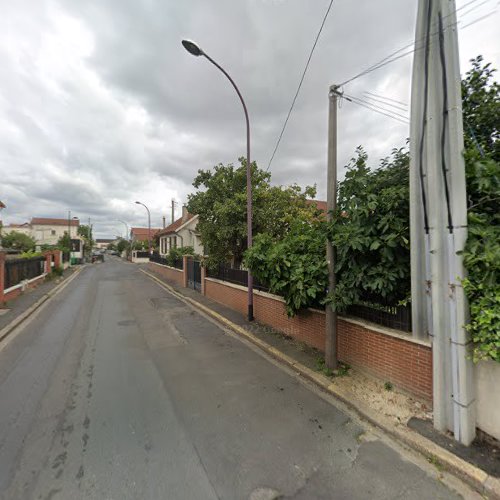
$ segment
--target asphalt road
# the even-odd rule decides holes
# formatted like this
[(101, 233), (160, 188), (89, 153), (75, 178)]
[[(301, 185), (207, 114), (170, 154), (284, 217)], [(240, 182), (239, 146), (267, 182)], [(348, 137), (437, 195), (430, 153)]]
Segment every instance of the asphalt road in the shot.
[(0, 348), (0, 495), (5, 499), (57, 500), (62, 499), (268, 499), (277, 497), (303, 499), (419, 499), (460, 498), (436, 477), (440, 474), (431, 465), (425, 467), (312, 388), (159, 287), (133, 265), (113, 259), (86, 268), (21, 331)]

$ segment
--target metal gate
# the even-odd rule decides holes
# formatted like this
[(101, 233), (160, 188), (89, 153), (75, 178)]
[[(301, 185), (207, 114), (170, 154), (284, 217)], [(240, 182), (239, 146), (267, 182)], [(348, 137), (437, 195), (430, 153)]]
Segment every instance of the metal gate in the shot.
[(200, 262), (193, 259), (189, 258), (187, 262), (188, 280), (188, 287), (196, 290), (201, 291), (201, 267)]

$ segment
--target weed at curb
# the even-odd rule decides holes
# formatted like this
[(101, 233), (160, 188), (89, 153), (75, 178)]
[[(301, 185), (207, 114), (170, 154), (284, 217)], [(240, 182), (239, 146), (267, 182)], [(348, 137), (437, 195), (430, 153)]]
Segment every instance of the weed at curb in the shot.
[(385, 382), (384, 385), (384, 389), (387, 391), (392, 391), (393, 389), (393, 384), (390, 382)]
[(324, 358), (318, 358), (316, 361), (316, 371), (320, 372), (326, 376), (330, 378), (347, 376), (351, 367), (345, 363), (339, 363), (338, 369), (334, 371), (330, 369), (326, 366)]
[(436, 469), (440, 472), (444, 471), (444, 467), (442, 463), (436, 456), (432, 455), (431, 456), (427, 458), (428, 462), (436, 467)]

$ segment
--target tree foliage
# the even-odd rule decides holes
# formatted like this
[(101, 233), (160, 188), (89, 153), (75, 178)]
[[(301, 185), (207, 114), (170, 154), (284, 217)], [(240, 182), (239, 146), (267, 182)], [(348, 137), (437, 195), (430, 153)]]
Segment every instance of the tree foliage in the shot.
[(337, 211), (329, 228), (329, 236), (336, 250), (336, 262), (337, 284), (335, 295), (329, 297), (329, 302), (338, 310), (342, 311), (348, 306), (364, 300), (387, 303), (393, 306), (408, 298), (410, 288), (409, 219), (409, 153), (405, 148), (393, 150), (392, 155), (382, 160), (379, 168), (371, 171), (367, 165), (367, 153), (359, 146), (356, 151), (357, 156), (353, 158), (347, 167), (345, 178), (339, 185), (338, 194)]
[(296, 220), (291, 226), (290, 230), (284, 237), (277, 239), (266, 233), (259, 234), (245, 256), (245, 263), (252, 271), (255, 277), (261, 282), (269, 286), (270, 292), (282, 296), (285, 301), (288, 315), (292, 316), (301, 309), (320, 305), (325, 297), (325, 292), (328, 286), (328, 272), (325, 258), (326, 236), (325, 223), (321, 221), (313, 221), (307, 220)]
[(35, 251), (36, 243), (35, 239), (30, 236), (20, 232), (12, 231), (2, 236), (2, 244), (3, 248), (20, 250), (23, 252)]
[(71, 250), (71, 243), (69, 235), (67, 231), (65, 231), (63, 235), (58, 240), (57, 245), (56, 243), (57, 248), (58, 248), (64, 252), (70, 252)]
[(183, 258), (184, 255), (195, 256), (194, 248), (191, 246), (185, 246), (183, 247), (171, 248), (169, 252), (166, 257), (167, 264), (174, 267), (175, 262)]
[(126, 240), (122, 238), (120, 238), (116, 245), (116, 250), (121, 254), (123, 251), (131, 249), (130, 248), (130, 243)]
[(86, 254), (90, 254), (95, 243), (92, 237), (92, 226), (88, 225), (79, 225), (77, 230), (77, 234), (83, 238), (84, 252)]
[(470, 165), (480, 158), (479, 148), (486, 157), (500, 163), (500, 84), (493, 80), (496, 69), (492, 68), (490, 63), (483, 65), (483, 57), (480, 55), (470, 61), (472, 66), (462, 81), (462, 102), (464, 121), (464, 135), (466, 163)]
[(473, 356), (475, 360), (490, 359), (500, 362), (500, 135), (499, 131), (500, 119), (500, 85), (492, 80), (495, 70), (488, 64), (482, 65), (484, 59), (480, 56), (471, 61), (472, 67), (462, 82), (465, 137), (466, 152), (465, 150), (468, 204), (468, 238), (464, 252), (464, 262), (468, 275), (463, 284), (470, 307), (470, 322), (468, 327), (473, 343)]
[[(188, 198), (188, 211), (199, 216), (197, 228), (206, 252), (212, 261), (222, 264), (231, 260), (236, 267), (240, 264), (247, 246), (247, 208), (246, 179), (246, 160), (240, 157), (240, 166), (218, 164), (211, 170), (200, 170), (192, 185), (198, 190)], [(253, 202), (253, 234), (265, 233), (275, 239), (285, 235), (296, 218), (305, 214), (313, 216), (314, 210), (305, 200), (314, 196), (315, 188), (307, 188), (303, 191), (296, 185), (286, 187), (271, 186), (269, 173), (258, 168), (256, 164), (252, 163), (251, 170)]]

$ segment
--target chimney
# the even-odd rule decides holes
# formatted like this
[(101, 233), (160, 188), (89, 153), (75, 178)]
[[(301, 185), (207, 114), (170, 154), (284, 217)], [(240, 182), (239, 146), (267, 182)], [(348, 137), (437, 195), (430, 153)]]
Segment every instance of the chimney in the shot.
[(166, 221), (165, 216), (162, 217), (163, 223), (163, 228), (167, 227), (166, 226)]
[(187, 221), (188, 217), (188, 211), (186, 206), (184, 204), (182, 207), (182, 223), (185, 223)]

